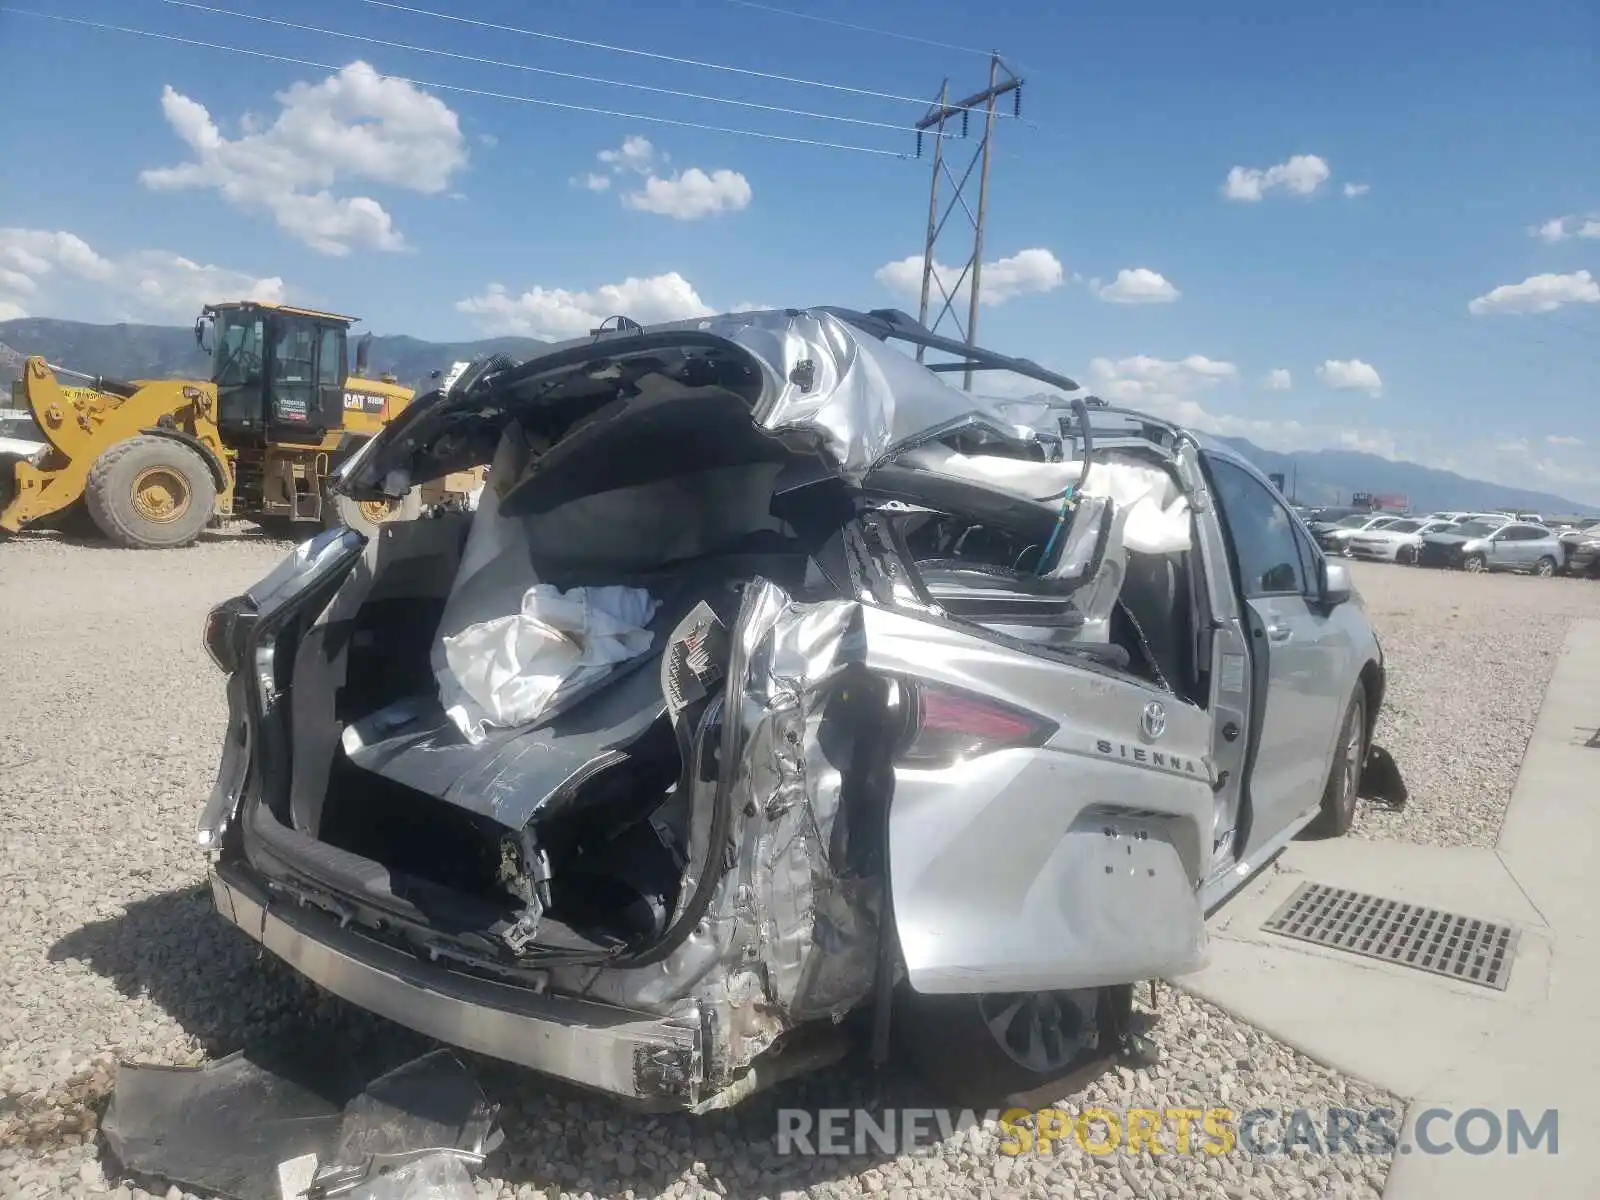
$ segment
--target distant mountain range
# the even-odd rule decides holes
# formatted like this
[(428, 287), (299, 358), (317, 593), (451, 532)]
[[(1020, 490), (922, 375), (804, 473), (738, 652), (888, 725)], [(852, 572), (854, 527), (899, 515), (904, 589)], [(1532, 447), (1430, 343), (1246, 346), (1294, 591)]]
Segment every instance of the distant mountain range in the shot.
[[(192, 328), (132, 324), (98, 325), (47, 318), (25, 318), (0, 322), (0, 382), (9, 392), (9, 381), (19, 377), (25, 357), (41, 354), (52, 363), (84, 373), (122, 379), (210, 377), (211, 358), (196, 346)], [(434, 370), (447, 369), (451, 363), (500, 353), (526, 357), (544, 343), (529, 338), (505, 337), (462, 343), (434, 343), (407, 336), (374, 336), (370, 346), (369, 375), (391, 374), (402, 384), (415, 387)]]
[(1600, 515), (1600, 509), (1549, 493), (1518, 488), (1467, 478), (1455, 473), (1365, 453), (1339, 450), (1300, 451), (1287, 453), (1266, 450), (1240, 437), (1222, 439), (1266, 473), (1282, 473), (1290, 498), (1305, 505), (1347, 505), (1353, 492), (1405, 495), (1413, 511), (1492, 511), (1506, 509), (1537, 512), (1547, 518), (1555, 516)]
[[(1359, 452), (1328, 450), (1282, 453), (1263, 449), (1246, 440), (1224, 439), (1266, 473), (1283, 473), (1291, 498), (1303, 503), (1329, 505), (1347, 502), (1353, 491), (1405, 494), (1414, 510), (1533, 510), (1545, 515), (1600, 514), (1600, 509), (1551, 494), (1466, 478), (1458, 474)], [(0, 383), (8, 392), (27, 355), (43, 354), (50, 362), (92, 375), (121, 378), (208, 377), (211, 359), (197, 348), (190, 328), (127, 324), (97, 325), (48, 318), (25, 318), (0, 323)], [(530, 338), (498, 338), (456, 343), (435, 343), (407, 336), (373, 336), (368, 370), (371, 375), (391, 374), (403, 384), (416, 387), (434, 370), (447, 369), (452, 362), (501, 353), (523, 357), (545, 344)]]

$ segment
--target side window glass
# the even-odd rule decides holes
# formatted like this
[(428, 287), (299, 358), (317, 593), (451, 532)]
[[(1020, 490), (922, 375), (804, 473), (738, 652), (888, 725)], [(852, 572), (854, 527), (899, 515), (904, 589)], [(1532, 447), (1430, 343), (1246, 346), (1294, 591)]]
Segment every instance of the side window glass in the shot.
[(1234, 551), (1242, 589), (1246, 597), (1288, 594), (1304, 594), (1307, 590), (1307, 572), (1302, 560), (1302, 550), (1290, 513), (1265, 486), (1228, 461), (1214, 458), (1208, 460), (1216, 486), (1217, 497)]
[(313, 335), (309, 329), (297, 328), (287, 332), (279, 340), (275, 356), (276, 377), (279, 382), (287, 384), (307, 384), (311, 383), (312, 367)]
[(321, 334), (319, 357), (318, 381), (320, 385), (336, 387), (341, 384), (340, 371), (342, 352), (342, 340), (338, 329), (324, 329)]

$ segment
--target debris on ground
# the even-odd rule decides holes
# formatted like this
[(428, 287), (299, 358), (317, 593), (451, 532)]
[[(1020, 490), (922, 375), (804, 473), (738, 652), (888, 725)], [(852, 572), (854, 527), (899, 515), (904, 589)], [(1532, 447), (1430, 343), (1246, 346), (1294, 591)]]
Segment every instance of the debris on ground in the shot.
[(309, 1041), (265, 1052), (240, 1051), (199, 1068), (175, 1068), (152, 1064), (118, 1064), (113, 1094), (101, 1128), (112, 1156), (132, 1175), (231, 1200), (449, 1200), (475, 1196), (467, 1168), (477, 1169), (499, 1141), (495, 1111), (469, 1072), (450, 1050), (438, 1049), (360, 1085), (356, 1059), (324, 1044)]

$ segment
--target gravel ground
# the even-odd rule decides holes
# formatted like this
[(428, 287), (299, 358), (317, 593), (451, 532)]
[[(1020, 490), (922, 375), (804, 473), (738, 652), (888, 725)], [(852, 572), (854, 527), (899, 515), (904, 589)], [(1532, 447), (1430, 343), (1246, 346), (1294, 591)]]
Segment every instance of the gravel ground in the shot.
[[(172, 554), (122, 552), (35, 534), (0, 545), (0, 679), (0, 815), (5, 833), (0, 878), (0, 1196), (143, 1195), (104, 1158), (94, 1131), (116, 1057), (189, 1065), (246, 1046), (321, 1030), (348, 1041), (407, 1045), (414, 1036), (315, 991), (213, 916), (190, 830), (214, 772), (224, 711), (219, 680), (197, 639), (207, 605), (258, 578), (288, 547), (233, 531)], [(994, 1124), (948, 1138), (916, 1157), (780, 1158), (774, 1144), (777, 1107), (908, 1107), (932, 1103), (909, 1078), (849, 1065), (758, 1097), (737, 1112), (701, 1119), (639, 1117), (495, 1064), (479, 1063), (509, 1135), (479, 1192), (509, 1197), (886, 1196), (1377, 1197), (1388, 1169), (1383, 1155), (1177, 1155), (1169, 1125), (1165, 1154), (1091, 1156), (1071, 1144), (1050, 1155), (1001, 1156)], [(1502, 810), (1566, 620), (1600, 602), (1600, 588), (1578, 582), (1491, 579), (1358, 566), (1358, 581), (1380, 623), (1396, 676), (1381, 735), (1396, 753), (1414, 795), (1404, 815), (1362, 812), (1360, 834), (1448, 842), (1488, 841)], [(1073, 1096), (1066, 1106), (1304, 1110), (1402, 1108), (1400, 1100), (1330, 1071), (1196, 999), (1164, 987), (1149, 1019), (1166, 1061), (1153, 1071), (1112, 1071)]]
[(1410, 792), (1407, 804), (1399, 812), (1363, 802), (1351, 836), (1445, 846), (1491, 847), (1495, 842), (1554, 666), (1573, 618), (1600, 616), (1600, 583), (1584, 579), (1541, 579), (1518, 575), (1481, 575), (1357, 562), (1353, 565), (1356, 582), (1382, 639), (1389, 670), (1389, 689), (1374, 740), (1392, 752)]

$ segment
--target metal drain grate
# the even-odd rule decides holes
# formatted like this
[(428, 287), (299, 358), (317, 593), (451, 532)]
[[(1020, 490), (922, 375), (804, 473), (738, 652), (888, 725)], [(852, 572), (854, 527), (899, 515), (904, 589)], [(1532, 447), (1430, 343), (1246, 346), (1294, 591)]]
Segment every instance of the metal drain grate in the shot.
[(1263, 926), (1264, 930), (1281, 935), (1505, 991), (1519, 935), (1514, 928), (1443, 911), (1314, 883), (1303, 883)]

